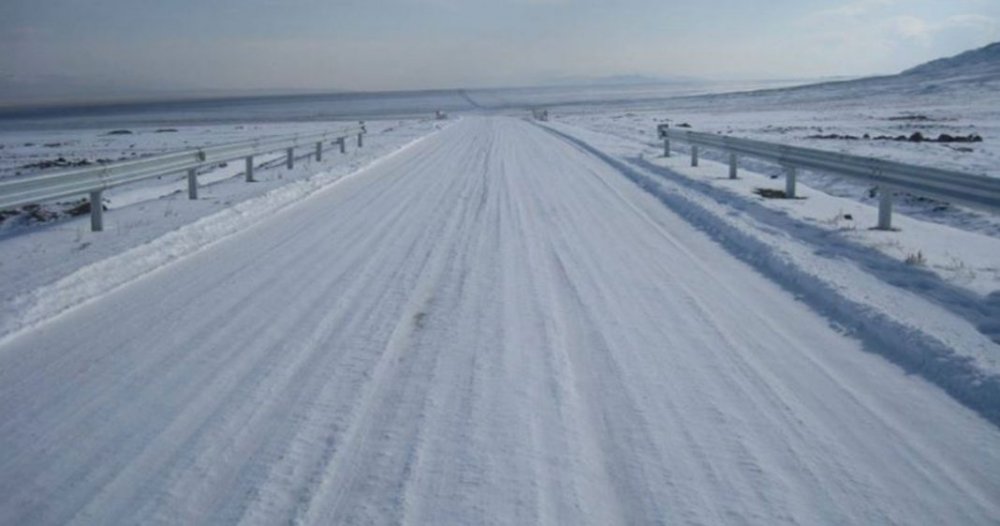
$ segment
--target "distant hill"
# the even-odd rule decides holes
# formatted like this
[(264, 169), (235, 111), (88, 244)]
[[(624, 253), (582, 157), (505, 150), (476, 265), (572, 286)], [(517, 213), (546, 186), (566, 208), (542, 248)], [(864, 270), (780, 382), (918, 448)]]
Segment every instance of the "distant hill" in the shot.
[(982, 100), (984, 105), (994, 100), (1000, 105), (1000, 42), (950, 57), (934, 60), (903, 71), (899, 74), (811, 84), (792, 87), (682, 98), (670, 102), (673, 107), (702, 106), (707, 100), (719, 105), (739, 107), (751, 101), (756, 107), (778, 106), (784, 108), (797, 106), (808, 107), (819, 104), (849, 107), (893, 102), (906, 99), (912, 102), (917, 98), (929, 97), (936, 101), (944, 97), (962, 103), (972, 100)]
[(577, 86), (581, 87), (596, 86), (620, 86), (666, 84), (700, 82), (698, 78), (682, 76), (654, 76), (634, 74), (622, 75), (600, 76), (595, 77), (587, 76), (576, 76), (556, 78), (544, 83), (545, 86)]
[(901, 77), (950, 78), (974, 79), (988, 81), (1000, 79), (1000, 41), (981, 48), (967, 51), (952, 57), (934, 60), (907, 70), (900, 74)]
[(958, 94), (984, 90), (1000, 92), (1000, 41), (984, 47), (964, 52), (954, 56), (934, 60), (906, 70), (896, 75), (881, 76), (801, 87), (803, 91), (815, 90), (819, 93), (832, 89), (836, 92), (849, 93), (854, 96), (901, 95), (918, 95), (952, 93)]
[[(553, 80), (548, 87), (538, 88), (531, 104), (552, 106), (603, 103), (634, 104), (638, 106), (654, 104), (663, 109), (703, 108), (708, 104), (719, 110), (738, 110), (751, 107), (759, 109), (811, 109), (817, 106), (852, 108), (899, 104), (942, 103), (971, 104), (984, 107), (1000, 106), (1000, 42), (949, 57), (935, 60), (911, 68), (897, 74), (842, 80), (829, 80), (807, 84), (787, 84), (773, 88), (741, 88), (737, 86), (720, 90), (722, 86), (700, 83), (695, 79), (680, 77), (667, 78), (630, 75), (607, 77), (565, 77)], [(500, 92), (488, 94), (494, 99), (484, 104), (489, 107), (512, 107), (525, 102)], [(551, 90), (577, 90), (560, 97), (552, 96)], [(594, 96), (587, 90), (604, 90)], [(478, 92), (477, 99), (486, 96)]]

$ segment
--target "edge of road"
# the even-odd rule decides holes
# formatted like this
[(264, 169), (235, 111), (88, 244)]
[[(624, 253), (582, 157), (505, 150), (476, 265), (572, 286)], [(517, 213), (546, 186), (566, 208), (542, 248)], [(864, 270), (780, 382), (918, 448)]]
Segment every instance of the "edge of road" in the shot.
[[(957, 352), (949, 339), (955, 334), (927, 327), (893, 313), (870, 301), (870, 297), (851, 294), (851, 290), (835, 280), (828, 279), (807, 264), (800, 255), (789, 254), (776, 243), (759, 236), (751, 229), (717, 213), (684, 192), (663, 185), (669, 181), (648, 170), (640, 162), (630, 163), (603, 152), (583, 140), (546, 125), (532, 123), (605, 163), (686, 222), (709, 237), (735, 258), (745, 263), (793, 295), (811, 309), (828, 319), (846, 334), (861, 341), (866, 351), (882, 356), (909, 374), (914, 374), (945, 391), (954, 399), (1000, 428), (1000, 375), (969, 355)], [(965, 342), (976, 342), (979, 347), (990, 348), (996, 345), (970, 325), (968, 330), (961, 331)], [(958, 324), (969, 323), (942, 310), (942, 315), (954, 318)], [(945, 329), (955, 329), (952, 323)]]
[(382, 163), (408, 151), (461, 121), (457, 119), (449, 124), (417, 138), (349, 173), (341, 174), (328, 171), (319, 172), (313, 176), (278, 187), (266, 193), (234, 204), (216, 213), (206, 216), (147, 242), (77, 269), (66, 275), (47, 284), (13, 298), (0, 306), (0, 347), (24, 332), (38, 327), (63, 314), (94, 301), (119, 288), (134, 282), (153, 272), (184, 259), (266, 220), (279, 211), (301, 203), (321, 192), (336, 188), (343, 182), (362, 176)]

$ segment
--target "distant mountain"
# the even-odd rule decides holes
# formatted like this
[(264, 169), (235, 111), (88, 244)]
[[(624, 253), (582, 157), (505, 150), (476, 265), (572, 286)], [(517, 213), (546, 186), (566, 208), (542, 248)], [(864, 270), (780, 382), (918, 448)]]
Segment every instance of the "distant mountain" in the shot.
[(994, 100), (1000, 106), (1000, 42), (950, 57), (934, 60), (906, 70), (898, 74), (810, 84), (784, 88), (690, 97), (674, 100), (672, 107), (697, 107), (709, 100), (718, 105), (730, 105), (737, 108), (751, 101), (757, 107), (771, 106), (785, 108), (796, 107), (807, 108), (819, 104), (853, 107), (896, 102), (904, 99), (912, 103), (919, 98), (929, 98), (933, 101), (950, 100), (960, 103), (977, 100), (977, 104), (991, 104)]
[(699, 79), (683, 76), (652, 76), (636, 74), (601, 76), (594, 77), (588, 76), (578, 76), (560, 77), (545, 83), (545, 85), (552, 86), (578, 86), (582, 87), (593, 86), (613, 86), (646, 85), (676, 83), (685, 83), (698, 82)]
[(926, 95), (933, 96), (967, 96), (976, 93), (984, 95), (1000, 95), (1000, 41), (953, 56), (934, 60), (906, 70), (899, 74), (890, 76), (865, 78), (847, 82), (840, 86), (861, 96), (886, 94), (916, 96)]
[(901, 76), (913, 77), (915, 76), (940, 78), (945, 77), (978, 78), (985, 80), (992, 80), (1000, 77), (1000, 41), (981, 48), (967, 51), (952, 57), (937, 59), (904, 71)]
[(867, 91), (872, 93), (891, 92), (897, 94), (933, 94), (947, 92), (969, 91), (973, 89), (1000, 90), (1000, 41), (953, 56), (934, 60), (914, 67), (895, 75), (869, 77), (843, 82), (838, 82), (805, 87), (832, 87), (858, 90), (860, 95)]

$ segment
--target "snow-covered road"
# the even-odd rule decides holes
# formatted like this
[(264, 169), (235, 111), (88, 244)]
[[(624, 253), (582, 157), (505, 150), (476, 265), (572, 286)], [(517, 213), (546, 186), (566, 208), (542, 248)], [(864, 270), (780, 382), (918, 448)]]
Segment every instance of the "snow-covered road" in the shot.
[(421, 524), (708, 524), (729, 523), (986, 524), (1000, 521), (1000, 430), (928, 383), (887, 362), (721, 248), (598, 158), (537, 126), (515, 119), (479, 118), (464, 120), (265, 221), (6, 342), (0, 349), (0, 524), (416, 523)]

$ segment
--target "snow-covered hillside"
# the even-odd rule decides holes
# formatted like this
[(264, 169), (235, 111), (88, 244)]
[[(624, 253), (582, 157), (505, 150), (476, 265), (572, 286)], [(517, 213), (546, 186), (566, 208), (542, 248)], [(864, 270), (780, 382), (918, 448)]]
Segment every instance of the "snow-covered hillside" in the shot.
[(900, 77), (926, 82), (932, 79), (942, 79), (951, 84), (966, 83), (995, 83), (1000, 81), (1000, 41), (981, 48), (967, 51), (953, 57), (938, 59), (910, 69), (902, 73)]
[(829, 104), (849, 107), (866, 105), (870, 106), (915, 97), (921, 99), (947, 96), (956, 98), (952, 102), (956, 104), (967, 104), (970, 98), (985, 98), (996, 101), (1000, 94), (1000, 43), (994, 43), (979, 49), (968, 51), (953, 57), (940, 59), (906, 70), (900, 74), (843, 81), (805, 85), (796, 87), (689, 98), (685, 105), (697, 105), (709, 102), (726, 104), (730, 106), (738, 104), (752, 104), (757, 107), (767, 106), (800, 107), (804, 105)]

